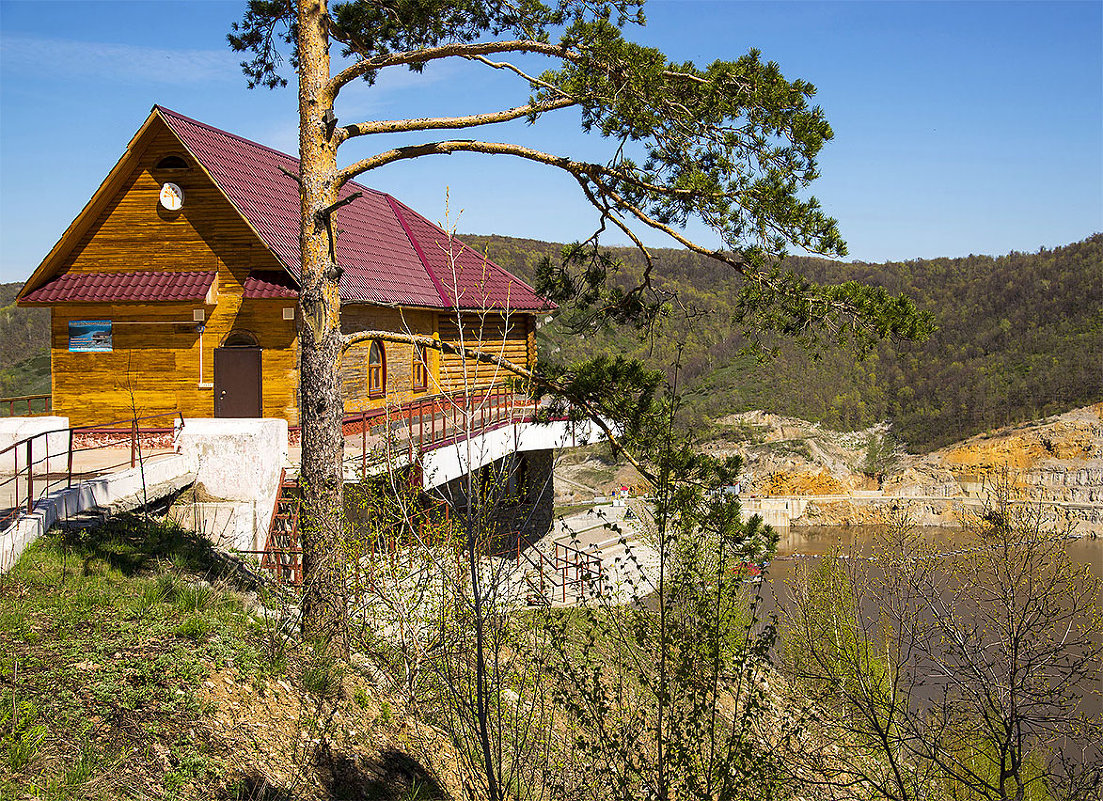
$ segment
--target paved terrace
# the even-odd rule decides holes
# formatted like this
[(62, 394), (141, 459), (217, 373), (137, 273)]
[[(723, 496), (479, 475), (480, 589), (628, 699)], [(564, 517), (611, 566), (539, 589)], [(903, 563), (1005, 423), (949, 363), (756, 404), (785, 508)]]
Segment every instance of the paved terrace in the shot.
[(69, 429), (67, 418), (41, 416), (32, 418), (8, 419), (0, 436), (0, 530), (6, 528), (19, 513), (33, 510), (36, 501), (53, 493), (86, 484), (105, 476), (136, 470), (140, 473), (146, 467), (169, 459), (177, 453), (174, 443), (174, 430), (171, 416), (160, 416), (145, 421), (162, 426), (147, 426), (135, 437), (130, 430), (113, 425)]

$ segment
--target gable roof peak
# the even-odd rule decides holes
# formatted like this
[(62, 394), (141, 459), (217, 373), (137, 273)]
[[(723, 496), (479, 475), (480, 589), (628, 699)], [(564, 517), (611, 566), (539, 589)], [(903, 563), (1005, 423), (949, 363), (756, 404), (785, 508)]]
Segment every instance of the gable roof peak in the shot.
[[(344, 269), (339, 285), (342, 301), (436, 308), (538, 310), (552, 308), (531, 287), (388, 194), (350, 181), (340, 192), (342, 199), (360, 190), (362, 197), (340, 211), (341, 234), (337, 242), (337, 262)], [(301, 162), (292, 156), (193, 119), (156, 104), (150, 114), (158, 114), (210, 176), (278, 260), (298, 279), (300, 270), (299, 215), (299, 184), (287, 174), (298, 175)]]

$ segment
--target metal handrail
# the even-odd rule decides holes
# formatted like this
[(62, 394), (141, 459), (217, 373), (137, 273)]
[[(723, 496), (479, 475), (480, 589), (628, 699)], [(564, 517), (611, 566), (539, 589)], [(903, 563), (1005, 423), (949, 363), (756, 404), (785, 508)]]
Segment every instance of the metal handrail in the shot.
[[(26, 416), (42, 416), (49, 415), (52, 410), (52, 394), (38, 394), (34, 395), (17, 396), (4, 398), (0, 398), (0, 407), (7, 403), (9, 417), (15, 417), (15, 405), (18, 403), (26, 403)], [(34, 411), (34, 401), (42, 401), (44, 408), (40, 411)]]
[[(131, 469), (137, 465), (140, 440), (142, 434), (176, 432), (184, 427), (184, 418), (179, 411), (142, 416), (106, 423), (54, 429), (39, 432), (0, 449), (0, 465), (6, 454), (11, 453), (12, 463), (12, 475), (0, 481), (0, 488), (13, 483), (15, 490), (14, 505), (11, 512), (0, 519), (0, 528), (4, 528), (24, 513), (31, 513), (37, 500), (50, 489), (52, 483), (50, 479), (50, 460), (59, 458), (64, 454), (67, 460), (65, 475), (66, 487), (71, 488), (73, 484), (74, 453), (98, 450), (116, 446), (116, 442), (82, 447), (76, 444), (78, 434), (99, 432), (112, 433), (126, 432), (129, 440)], [(50, 454), (50, 436), (67, 433), (67, 446), (64, 452)], [(141, 428), (139, 422), (166, 418), (172, 419), (174, 424), (171, 428)], [(45, 467), (39, 474), (39, 478), (45, 481), (42, 492), (35, 494), (35, 466), (44, 463)], [(45, 455), (35, 459), (36, 441), (41, 439)], [(25, 473), (26, 483), (26, 498), (21, 499), (19, 490)], [(20, 450), (25, 451), (25, 465), (19, 468)], [(124, 423), (129, 425), (125, 428), (119, 427)], [(113, 468), (121, 465), (108, 465)]]
[(366, 474), (368, 463), (367, 435), (370, 428), (384, 426), (388, 429), (405, 421), (408, 435), (406, 443), (410, 460), (426, 451), (446, 446), (475, 433), (481, 433), (518, 420), (517, 409), (532, 406), (516, 402), (525, 396), (504, 384), (496, 384), (483, 389), (463, 390), (424, 396), (394, 407), (382, 407), (345, 415), (342, 421), (343, 428), (355, 426), (361, 435), (360, 469), (362, 474)]
[[(564, 543), (555, 542), (554, 558), (535, 547), (524, 550), (521, 546), (522, 539), (518, 534), (516, 546), (494, 555), (499, 557), (514, 556), (519, 567), (523, 561), (540, 573), (540, 587), (535, 586), (529, 576), (525, 576), (526, 583), (546, 600), (553, 600), (546, 595), (545, 585), (550, 585), (553, 595), (558, 589), (561, 602), (566, 603), (568, 589), (573, 588), (572, 592), (580, 601), (583, 596), (582, 588), (596, 582), (600, 595), (604, 582), (604, 570), (600, 557), (596, 554), (584, 551)], [(575, 576), (570, 577), (572, 569)]]

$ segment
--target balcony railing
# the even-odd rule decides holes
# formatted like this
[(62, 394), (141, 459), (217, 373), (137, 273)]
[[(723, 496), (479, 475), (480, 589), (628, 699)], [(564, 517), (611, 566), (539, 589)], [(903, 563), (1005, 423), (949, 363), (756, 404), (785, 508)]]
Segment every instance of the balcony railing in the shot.
[(503, 383), (488, 387), (426, 396), (403, 404), (347, 414), (343, 420), (343, 432), (349, 445), (359, 439), (360, 453), (350, 458), (358, 462), (361, 475), (381, 456), (403, 451), (411, 462), (419, 455), (509, 424), (531, 420), (537, 408), (530, 397)]
[(52, 396), (48, 394), (39, 394), (4, 398), (0, 398), (0, 416), (14, 417), (19, 416), (45, 416), (51, 414), (52, 408)]

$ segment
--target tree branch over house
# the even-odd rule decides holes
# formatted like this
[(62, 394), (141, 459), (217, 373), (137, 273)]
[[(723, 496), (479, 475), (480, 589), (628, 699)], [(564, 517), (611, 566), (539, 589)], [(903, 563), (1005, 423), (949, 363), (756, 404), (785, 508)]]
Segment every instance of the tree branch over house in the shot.
[[(361, 174), (396, 161), (460, 152), (521, 158), (570, 173), (599, 214), (599, 230), (613, 223), (643, 249), (634, 225), (670, 234), (679, 244), (720, 259), (744, 279), (736, 324), (754, 335), (773, 330), (818, 345), (823, 339), (850, 340), (863, 347), (878, 339), (921, 337), (931, 325), (908, 301), (864, 285), (821, 286), (778, 266), (790, 244), (825, 256), (846, 254), (836, 224), (805, 191), (818, 175), (816, 156), (833, 135), (821, 109), (811, 103), (815, 87), (801, 80), (787, 80), (774, 62), (763, 62), (757, 52), (703, 66), (671, 62), (662, 52), (625, 39), (625, 27), (644, 23), (641, 0), (507, 4), (477, 0), (351, 1), (345, 2), (252, 0), (228, 38), (233, 49), (252, 57), (241, 64), (251, 86), (277, 87), (288, 83), (281, 70), (287, 58), (297, 75), (300, 125), (301, 273), (301, 369), (305, 560), (307, 573), (318, 571), (304, 598), (303, 632), (341, 647), (343, 606), (326, 593), (340, 593), (343, 579), (322, 556), (335, 549), (340, 535), (342, 397), (336, 371), (350, 340), (341, 325), (339, 276), (329, 217), (318, 213), (337, 204), (343, 186)], [(418, 73), (428, 64), (452, 59), (513, 73), (529, 97), (493, 113), (340, 124), (335, 104), (343, 88), (359, 78), (373, 84), (382, 70), (403, 66)], [(336, 153), (343, 142), (373, 134), (469, 129), (523, 118), (534, 124), (550, 112), (577, 108), (582, 130), (610, 141), (612, 153), (604, 164), (591, 164), (537, 150), (523, 143), (459, 139), (408, 143), (339, 168)], [(556, 264), (542, 266), (537, 288), (548, 298), (590, 310), (580, 318), (595, 326), (613, 319), (646, 328), (666, 310), (670, 297), (649, 284), (627, 291), (611, 282), (609, 268), (595, 235)], [(573, 371), (574, 394), (596, 411), (620, 408), (597, 400), (603, 393), (622, 398), (632, 394), (612, 381), (643, 381), (642, 398), (655, 390), (639, 366), (601, 364)], [(682, 231), (691, 220), (705, 223), (723, 242), (720, 251), (692, 243)], [(617, 424), (637, 425), (648, 416), (631, 414)], [(548, 66), (537, 74), (528, 65), (542, 58)], [(352, 60), (334, 75), (334, 58)], [(493, 60), (511, 54), (525, 61)]]

